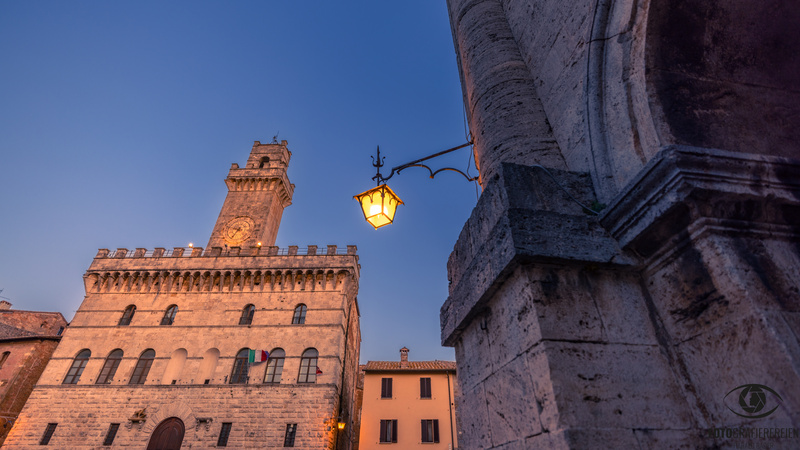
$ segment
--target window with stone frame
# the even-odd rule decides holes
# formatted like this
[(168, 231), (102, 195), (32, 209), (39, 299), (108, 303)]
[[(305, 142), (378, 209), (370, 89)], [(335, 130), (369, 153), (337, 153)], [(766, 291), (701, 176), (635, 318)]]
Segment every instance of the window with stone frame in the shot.
[(130, 325), (132, 319), (135, 313), (136, 309), (136, 305), (130, 305), (123, 310), (123, 314), (118, 323), (118, 326), (126, 326)]
[(381, 378), (381, 399), (392, 399), (392, 378)]
[(236, 355), (229, 382), (229, 384), (247, 384), (249, 372), (249, 356), (250, 348), (243, 348)]
[(99, 375), (96, 381), (96, 384), (107, 384), (111, 383), (119, 365), (123, 357), (123, 351), (120, 349), (116, 349), (110, 353), (106, 359)]
[(119, 428), (120, 424), (118, 423), (111, 423), (103, 443), (103, 446), (110, 446), (112, 445)]
[(0, 369), (1, 369), (10, 355), (10, 353), (9, 351), (5, 351), (0, 358)]
[(255, 306), (252, 304), (248, 304), (243, 308), (239, 322), (239, 325), (251, 325), (254, 317), (255, 310)]
[(229, 439), (230, 433), (232, 427), (232, 423), (228, 422), (223, 422), (221, 427), (219, 436), (218, 438), (217, 447), (226, 447)]
[(62, 384), (77, 384), (81, 376), (83, 371), (87, 364), (91, 355), (91, 351), (87, 349), (83, 349), (76, 355), (68, 372)]
[(139, 358), (129, 381), (129, 385), (145, 384), (146, 380), (155, 357), (155, 351), (152, 349), (148, 349), (143, 352)]
[(285, 352), (282, 348), (277, 348), (272, 350), (268, 358), (265, 379), (265, 383), (280, 383), (285, 356)]
[(285, 435), (284, 443), (283, 447), (295, 447), (295, 441), (297, 426), (296, 422), (293, 424), (287, 424)]
[(425, 399), (432, 399), (431, 384), (431, 377), (420, 377), (420, 398)]
[(298, 383), (315, 383), (316, 379), (317, 369), (318, 354), (317, 350), (313, 348), (309, 348), (303, 352), (301, 357), (300, 368), (298, 379)]
[(397, 443), (398, 427), (398, 421), (395, 419), (390, 419), (386, 420), (380, 420), (380, 434), (379, 443)]
[(434, 419), (432, 420), (421, 420), (421, 441), (424, 443), (439, 443), (439, 428), (438, 419)]
[(295, 307), (292, 324), (304, 324), (305, 322), (307, 307), (305, 304), (300, 304)]
[(173, 325), (176, 315), (178, 311), (178, 305), (172, 305), (167, 308), (163, 317), (161, 321), (160, 325)]
[(48, 445), (58, 425), (57, 423), (48, 423), (48, 424), (40, 440), (39, 445)]

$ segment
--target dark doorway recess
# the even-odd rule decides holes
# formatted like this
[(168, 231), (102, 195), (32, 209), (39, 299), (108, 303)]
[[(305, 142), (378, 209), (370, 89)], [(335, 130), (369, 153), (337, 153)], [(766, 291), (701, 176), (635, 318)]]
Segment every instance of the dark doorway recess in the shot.
[(163, 421), (157, 426), (152, 435), (146, 450), (179, 450), (183, 439), (185, 430), (184, 424), (178, 417), (171, 417)]

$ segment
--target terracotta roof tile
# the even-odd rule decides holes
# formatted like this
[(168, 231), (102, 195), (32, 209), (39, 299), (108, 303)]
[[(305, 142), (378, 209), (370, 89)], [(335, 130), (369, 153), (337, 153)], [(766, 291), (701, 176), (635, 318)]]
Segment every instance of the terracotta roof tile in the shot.
[(456, 363), (451, 361), (445, 361), (436, 360), (432, 361), (409, 361), (407, 367), (401, 368), (401, 361), (368, 361), (367, 364), (362, 366), (364, 371), (456, 371)]

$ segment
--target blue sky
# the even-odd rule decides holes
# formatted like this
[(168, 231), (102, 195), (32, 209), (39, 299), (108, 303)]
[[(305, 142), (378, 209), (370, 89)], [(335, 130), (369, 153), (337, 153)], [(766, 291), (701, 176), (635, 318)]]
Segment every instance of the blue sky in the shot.
[[(69, 321), (83, 298), (82, 277), (98, 248), (172, 247), (207, 241), (226, 194), (224, 180), (231, 163), (244, 163), (254, 140), (286, 139), (293, 154), (288, 176), (296, 186), (293, 204), (285, 211), (277, 245), (358, 245), (362, 268), (359, 298), (362, 324), (362, 360), (395, 360), (402, 345), (411, 348), (410, 359), (454, 359), (453, 350), (439, 346), (439, 309), (447, 295), (446, 260), (476, 201), (476, 185), (449, 171), (430, 181), (424, 169), (408, 169), (388, 183), (407, 204), (400, 207), (394, 224), (374, 231), (364, 220), (352, 196), (374, 186), (370, 156), (380, 144), (388, 168), (465, 142), (465, 124), (457, 69), (444, 0), (412, 0), (400, 2), (358, 1), (340, 2), (316, 1), (192, 2), (0, 1), (0, 264), (0, 293), (19, 309), (61, 311)], [(453, 166), (465, 171), (470, 164), (468, 148), (431, 162), (434, 168)]]

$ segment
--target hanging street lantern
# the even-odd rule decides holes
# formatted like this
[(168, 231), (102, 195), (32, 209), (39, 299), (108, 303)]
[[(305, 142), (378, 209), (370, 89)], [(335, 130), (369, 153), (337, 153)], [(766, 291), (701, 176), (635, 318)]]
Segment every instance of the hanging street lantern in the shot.
[(375, 187), (353, 197), (360, 202), (365, 218), (376, 230), (381, 227), (392, 223), (394, 219), (397, 206), (404, 203), (385, 183)]
[(379, 172), (385, 158), (380, 157), (380, 147), (377, 148), (377, 158), (372, 156), (373, 166), (377, 168), (377, 173), (372, 179), (377, 181), (377, 186), (353, 197), (360, 203), (365, 218), (375, 229), (393, 223), (397, 206), (405, 203), (384, 183), (396, 173), (410, 167), (422, 167), (429, 170), (431, 180), (438, 173), (445, 170), (457, 172), (464, 176), (469, 181), (476, 181), (478, 177), (472, 177), (457, 169), (451, 168), (444, 168), (434, 171), (424, 164), (419, 164), (423, 161), (472, 145), (471, 140), (470, 142), (408, 163), (392, 168), (390, 173), (386, 178)]

